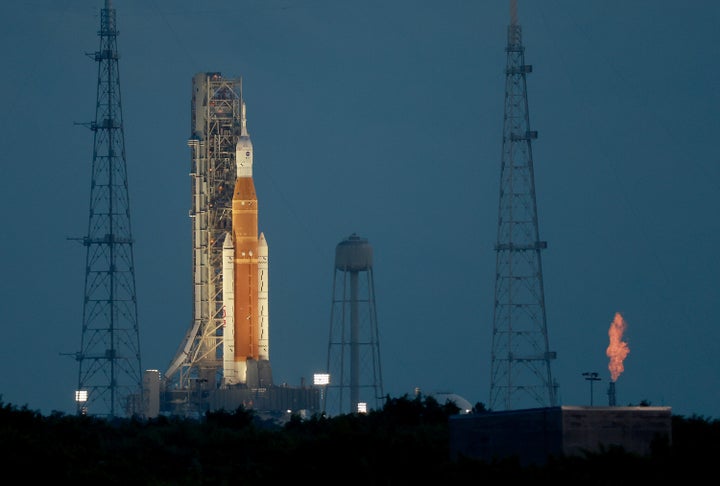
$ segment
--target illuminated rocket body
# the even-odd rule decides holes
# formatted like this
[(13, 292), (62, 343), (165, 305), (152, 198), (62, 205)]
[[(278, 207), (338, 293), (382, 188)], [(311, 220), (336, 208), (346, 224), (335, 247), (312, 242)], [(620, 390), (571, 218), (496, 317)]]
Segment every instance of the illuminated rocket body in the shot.
[(258, 351), (259, 359), (269, 361), (269, 295), (268, 291), (269, 283), (269, 273), (268, 246), (264, 235), (261, 231), (258, 244), (258, 283), (259, 287), (258, 294), (259, 322), (259, 330)]
[(224, 358), (224, 381), (226, 385), (243, 384), (256, 387), (262, 383), (271, 384), (269, 361), (268, 266), (268, 247), (263, 233), (258, 235), (258, 202), (252, 175), (253, 155), (253, 146), (247, 131), (245, 105), (243, 101), (241, 134), (236, 145), (236, 178), (232, 204), (232, 242), (233, 262), (232, 269), (223, 265), (223, 283), (231, 286), (232, 290), (224, 288), (226, 315), (226, 328), (231, 324), (228, 316), (232, 314), (232, 330), (224, 335), (223, 353), (229, 353)]
[(239, 375), (237, 367), (235, 363), (234, 322), (234, 289), (233, 285), (234, 259), (234, 250), (232, 242), (232, 236), (229, 232), (224, 239), (222, 258), (223, 264), (222, 269), (224, 277), (223, 282), (224, 312), (225, 321), (223, 335), (223, 377), (225, 385), (234, 385), (239, 383)]
[(259, 358), (258, 349), (258, 258), (258, 203), (252, 175), (253, 152), (252, 145), (245, 126), (245, 116), (243, 115), (242, 134), (236, 145), (236, 162), (237, 174), (232, 204), (232, 224), (233, 242), (235, 255), (234, 260), (235, 348), (235, 361), (240, 362)]

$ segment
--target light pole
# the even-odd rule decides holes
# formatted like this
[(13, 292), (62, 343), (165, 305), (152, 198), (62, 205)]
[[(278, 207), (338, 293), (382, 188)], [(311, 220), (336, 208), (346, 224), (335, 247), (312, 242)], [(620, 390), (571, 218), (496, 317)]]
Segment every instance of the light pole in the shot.
[(586, 380), (590, 382), (590, 406), (593, 406), (593, 382), (601, 380), (598, 373), (596, 372), (585, 372), (581, 374), (584, 376)]
[(78, 412), (81, 415), (87, 415), (87, 407), (85, 404), (88, 400), (88, 390), (75, 390), (75, 400), (77, 404)]
[(315, 386), (318, 386), (320, 390), (320, 403), (323, 416), (325, 413), (325, 398), (324, 394), (325, 388), (330, 382), (330, 375), (327, 373), (315, 373), (313, 382)]

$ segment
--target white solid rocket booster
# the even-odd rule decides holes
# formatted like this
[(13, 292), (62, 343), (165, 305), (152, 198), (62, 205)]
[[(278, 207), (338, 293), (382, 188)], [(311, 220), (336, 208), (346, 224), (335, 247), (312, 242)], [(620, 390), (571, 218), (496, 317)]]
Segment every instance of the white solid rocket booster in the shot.
[(233, 385), (238, 383), (239, 379), (236, 372), (236, 368), (234, 358), (235, 353), (234, 334), (234, 287), (233, 283), (234, 261), (234, 250), (231, 233), (227, 233), (224, 240), (222, 253), (223, 269), (223, 301), (225, 321), (223, 331), (223, 380), (225, 385)]
[(260, 360), (269, 360), (269, 267), (268, 254), (269, 252), (267, 242), (263, 233), (261, 232), (259, 237), (258, 250), (258, 301), (259, 323), (259, 334), (258, 351)]

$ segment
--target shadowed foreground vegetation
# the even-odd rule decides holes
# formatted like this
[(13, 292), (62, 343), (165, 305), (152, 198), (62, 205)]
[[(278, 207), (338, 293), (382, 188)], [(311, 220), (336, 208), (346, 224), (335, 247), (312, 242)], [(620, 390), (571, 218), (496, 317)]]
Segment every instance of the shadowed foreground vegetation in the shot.
[(450, 456), (448, 418), (459, 411), (453, 403), (440, 404), (431, 397), (405, 398), (387, 399), (383, 409), (366, 414), (331, 417), (315, 416), (305, 419), (295, 416), (283, 423), (263, 420), (251, 410), (206, 413), (202, 420), (168, 417), (147, 420), (135, 419), (109, 420), (56, 413), (45, 416), (31, 410), (0, 402), (0, 460), (6, 467), (6, 477), (15, 476), (32, 484), (40, 482), (87, 484), (211, 485), (302, 484), (387, 485), (464, 484), (498, 484), (540, 480), (560, 484), (604, 485), (673, 484), (680, 475), (686, 483), (714, 473), (720, 452), (720, 422), (700, 417), (672, 416), (672, 445), (655, 450), (650, 457), (635, 456), (620, 449), (609, 449), (582, 457), (553, 458), (544, 466), (521, 467), (513, 458), (492, 463), (464, 458), (452, 460)]

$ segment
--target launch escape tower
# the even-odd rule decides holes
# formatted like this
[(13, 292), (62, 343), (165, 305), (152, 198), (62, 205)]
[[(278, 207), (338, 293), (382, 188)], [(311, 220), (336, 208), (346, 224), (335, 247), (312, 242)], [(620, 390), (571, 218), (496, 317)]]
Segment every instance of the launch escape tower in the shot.
[(366, 239), (353, 234), (336, 245), (327, 365), (329, 382), (325, 387), (323, 410), (331, 415), (362, 412), (362, 403), (366, 404), (367, 410), (382, 407), (383, 391), (373, 274), (373, 250)]
[(95, 121), (87, 124), (94, 134), (94, 143), (88, 231), (86, 237), (78, 238), (86, 248), (86, 265), (82, 330), (80, 351), (74, 355), (79, 363), (78, 389), (76, 393), (77, 413), (111, 417), (139, 413), (142, 405), (142, 377), (130, 213), (117, 49), (116, 13), (109, 0), (105, 0), (105, 6), (101, 9), (100, 46), (98, 51), (88, 55), (98, 63), (98, 77)]
[(557, 355), (549, 350), (541, 259), (541, 252), (548, 244), (540, 240), (539, 235), (531, 141), (537, 137), (537, 132), (530, 130), (526, 78), (533, 68), (525, 63), (521, 29), (517, 19), (517, 5), (515, 0), (510, 1), (511, 20), (508, 31), (504, 118), (496, 254), (496, 273), (492, 343), (489, 409), (494, 410), (509, 410), (534, 406), (556, 406), (556, 384), (552, 381), (551, 362)]
[(241, 79), (224, 78), (219, 72), (195, 74), (192, 81), (191, 120), (191, 137), (188, 142), (191, 152), (191, 209), (189, 214), (192, 224), (193, 319), (190, 328), (165, 374), (165, 378), (175, 389), (187, 391), (190, 401), (200, 397), (204, 391), (214, 389), (221, 378), (222, 364), (222, 338), (225, 319), (223, 305), (223, 245), (225, 236), (232, 228), (232, 201), (236, 175), (235, 152), (242, 125), (242, 88)]

